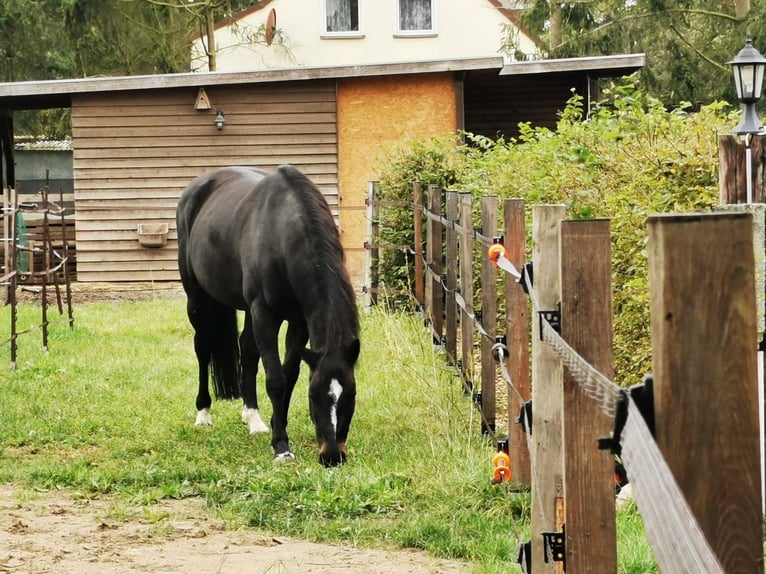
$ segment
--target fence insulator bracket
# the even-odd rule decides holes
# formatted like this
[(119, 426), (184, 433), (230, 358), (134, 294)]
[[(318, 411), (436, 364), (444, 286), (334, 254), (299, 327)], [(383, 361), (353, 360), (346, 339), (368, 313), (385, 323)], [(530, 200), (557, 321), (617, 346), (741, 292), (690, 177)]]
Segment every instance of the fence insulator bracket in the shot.
[(516, 561), (519, 564), (523, 574), (531, 574), (532, 568), (532, 562), (531, 539), (530, 541), (524, 542), (519, 545), (519, 550), (518, 555)]
[(549, 563), (549, 555), (553, 562), (562, 562), (564, 567), (564, 572), (566, 570), (565, 528), (563, 524), (561, 532), (545, 532), (541, 533), (543, 538), (544, 546), (544, 559), (545, 563)]
[(534, 286), (533, 275), (533, 262), (529, 262), (522, 266), (520, 273), (520, 276), (517, 281), (521, 286), (525, 294), (529, 295), (529, 288), (527, 284), (527, 277), (528, 279), (529, 286)]
[(630, 399), (634, 401), (652, 434), (654, 437), (655, 431), (655, 424), (653, 390), (653, 375), (646, 375), (643, 382), (620, 391), (615, 417), (614, 428), (610, 437), (605, 437), (598, 439), (598, 447), (602, 450), (609, 450), (618, 457), (621, 453), (621, 434), (628, 416), (628, 404)]
[(507, 337), (504, 335), (495, 335), (495, 342), (491, 350), (492, 352), (493, 361), (500, 362), (500, 352), (502, 351), (504, 357), (508, 357), (507, 341)]
[(547, 321), (550, 325), (557, 333), (561, 334), (561, 317), (560, 302), (556, 310), (544, 310), (538, 311), (539, 328), (540, 340), (543, 340), (544, 321)]
[(525, 402), (521, 405), (519, 413), (515, 419), (515, 422), (522, 425), (523, 431), (528, 435), (532, 436), (532, 424), (533, 420), (532, 409), (532, 400), (530, 400)]

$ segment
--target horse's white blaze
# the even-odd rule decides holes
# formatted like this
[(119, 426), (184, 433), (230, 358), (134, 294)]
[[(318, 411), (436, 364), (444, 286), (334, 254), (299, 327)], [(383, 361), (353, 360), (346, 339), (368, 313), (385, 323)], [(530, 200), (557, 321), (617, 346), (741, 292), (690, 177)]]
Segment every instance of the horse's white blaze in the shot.
[(211, 413), (209, 408), (205, 408), (198, 411), (197, 416), (195, 422), (195, 426), (209, 426), (213, 424)]
[(329, 396), (332, 398), (333, 402), (331, 406), (330, 417), (334, 432), (337, 432), (337, 406), (341, 395), (343, 391), (342, 387), (336, 379), (332, 379), (330, 385)]
[(258, 409), (253, 409), (243, 406), (242, 415), (242, 420), (244, 424), (248, 426), (250, 434), (269, 432), (269, 429), (263, 421)]

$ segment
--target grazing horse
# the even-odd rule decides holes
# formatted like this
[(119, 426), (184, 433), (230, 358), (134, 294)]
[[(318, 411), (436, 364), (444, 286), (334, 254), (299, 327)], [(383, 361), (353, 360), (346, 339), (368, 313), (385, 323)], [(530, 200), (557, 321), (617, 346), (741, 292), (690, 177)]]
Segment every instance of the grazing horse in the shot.
[[(339, 234), (327, 202), (317, 187), (293, 166), (281, 166), (271, 173), (251, 167), (227, 167), (199, 176), (183, 191), (177, 206), (178, 259), (180, 275), (187, 298), (187, 313), (194, 330), (194, 346), (199, 368), (199, 388), (196, 400), (197, 425), (212, 424), (208, 372), (212, 376), (215, 395), (222, 399), (243, 398), (242, 419), (252, 433), (268, 431), (258, 411), (256, 380), (259, 359), (264, 365), (267, 393), (274, 409), (271, 420), (272, 444), (276, 460), (293, 458), (286, 429), (289, 405), (302, 359), (310, 366), (309, 407), (319, 446), (319, 463), (329, 467), (346, 461), (346, 441), (355, 407), (356, 387), (354, 369), (360, 350), (358, 308), (346, 269)], [(278, 341), (280, 326), (287, 321), (284, 362), (280, 364)], [(244, 329), (238, 335), (236, 310), (244, 310)]]

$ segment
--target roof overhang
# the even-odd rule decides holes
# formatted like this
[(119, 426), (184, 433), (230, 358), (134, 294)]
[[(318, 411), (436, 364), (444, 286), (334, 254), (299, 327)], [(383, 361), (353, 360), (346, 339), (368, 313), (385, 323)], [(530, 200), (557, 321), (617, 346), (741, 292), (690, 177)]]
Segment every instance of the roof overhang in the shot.
[(498, 56), (494, 57), (348, 66), (280, 69), (243, 72), (203, 72), (113, 77), (100, 77), (76, 79), (0, 83), (0, 108), (28, 109), (71, 107), (72, 95), (141, 90), (237, 85), (258, 83), (374, 76), (384, 76), (479, 70), (502, 70), (503, 58)]
[(0, 83), (0, 108), (19, 110), (70, 107), (73, 95), (178, 88), (192, 88), (322, 79), (331, 79), (435, 73), (444, 72), (495, 71), (502, 75), (542, 74), (553, 73), (586, 73), (598, 77), (615, 77), (633, 73), (644, 66), (644, 54), (605, 56), (516, 62), (505, 65), (501, 56), (490, 57), (348, 66), (279, 69), (239, 72), (205, 72), (73, 79)]
[(645, 55), (641, 53), (624, 55), (587, 57), (545, 60), (538, 60), (515, 62), (504, 65), (499, 75), (513, 75), (559, 73), (575, 72), (586, 73), (598, 77), (616, 77), (630, 74), (642, 68), (645, 63)]

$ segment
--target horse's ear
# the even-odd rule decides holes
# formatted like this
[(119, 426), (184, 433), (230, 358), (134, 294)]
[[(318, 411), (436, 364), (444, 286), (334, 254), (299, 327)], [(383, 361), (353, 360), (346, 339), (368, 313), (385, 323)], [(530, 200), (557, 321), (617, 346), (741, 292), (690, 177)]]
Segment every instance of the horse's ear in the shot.
[(307, 348), (304, 348), (301, 354), (302, 358), (308, 365), (311, 370), (315, 369), (321, 357), (319, 353)]
[(360, 352), (360, 340), (356, 337), (351, 343), (346, 351), (346, 358), (351, 365), (355, 364), (359, 356)]

